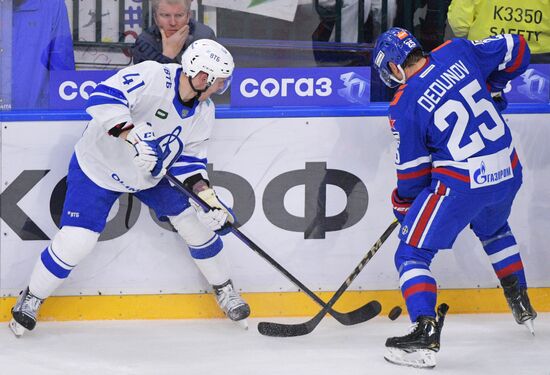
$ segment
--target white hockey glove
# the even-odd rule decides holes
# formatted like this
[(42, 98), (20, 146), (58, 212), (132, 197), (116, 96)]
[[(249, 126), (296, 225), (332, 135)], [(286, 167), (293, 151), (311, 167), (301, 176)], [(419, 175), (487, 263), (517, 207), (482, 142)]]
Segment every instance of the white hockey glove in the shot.
[(193, 206), (197, 212), (198, 217), (202, 224), (203, 224), (213, 231), (218, 231), (224, 226), (227, 221), (228, 216), (227, 213), (219, 209), (214, 209), (204, 212), (200, 206), (193, 202)]
[(227, 207), (222, 203), (219, 200), (212, 188), (208, 188), (199, 192), (197, 195), (199, 197), (213, 209), (205, 212), (197, 203), (192, 200), (189, 201), (196, 211), (200, 221), (209, 228), (214, 231), (218, 231), (222, 228), (222, 231), (217, 233), (223, 235), (229, 232), (229, 227), (224, 227), (227, 222), (232, 223), (236, 222), (232, 210)]
[(133, 159), (134, 163), (140, 168), (152, 174), (155, 177), (160, 174), (162, 167), (162, 161), (159, 157), (162, 153), (151, 125), (148, 123), (133, 127), (127, 135), (126, 139), (134, 148), (136, 154)]
[(233, 212), (220, 201), (217, 196), (215, 192), (212, 188), (208, 188), (199, 192), (197, 195), (200, 198), (212, 208), (217, 209), (224, 211), (227, 215), (227, 221), (231, 223), (235, 223), (235, 218)]

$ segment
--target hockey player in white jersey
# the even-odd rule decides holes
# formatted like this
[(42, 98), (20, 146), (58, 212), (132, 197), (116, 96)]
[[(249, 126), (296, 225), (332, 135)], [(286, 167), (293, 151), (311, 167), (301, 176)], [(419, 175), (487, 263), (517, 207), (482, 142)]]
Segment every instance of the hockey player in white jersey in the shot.
[[(205, 39), (194, 42), (182, 55), (182, 64), (164, 64), (148, 61), (123, 69), (97, 86), (88, 101), (86, 111), (93, 117), (82, 137), (75, 146), (75, 152), (70, 162), (67, 180), (67, 190), (61, 222), (61, 229), (42, 253), (33, 270), (28, 287), (21, 293), (12, 311), (11, 329), (17, 336), (34, 328), (40, 306), (69, 275), (71, 271), (94, 247), (105, 226), (110, 209), (122, 193), (131, 193), (154, 210), (160, 220), (169, 221), (185, 241), (197, 266), (213, 288), (218, 305), (231, 320), (244, 322), (251, 312), (249, 306), (234, 289), (220, 236), (228, 232), (227, 223), (236, 221), (233, 212), (221, 202), (210, 185), (206, 169), (207, 141), (214, 125), (215, 107), (209, 96), (225, 91), (230, 82), (234, 64), (231, 54), (217, 42)], [(162, 177), (166, 168), (214, 209), (207, 212), (191, 205), (187, 198)]]

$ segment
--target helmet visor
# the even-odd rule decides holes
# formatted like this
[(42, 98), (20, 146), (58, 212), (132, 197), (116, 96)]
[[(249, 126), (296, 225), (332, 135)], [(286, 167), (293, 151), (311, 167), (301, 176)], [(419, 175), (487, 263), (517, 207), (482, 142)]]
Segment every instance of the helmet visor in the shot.
[(386, 69), (380, 69), (379, 74), (381, 79), (387, 87), (393, 88), (397, 87), (400, 83), (395, 79), (394, 79), (392, 74)]
[(232, 75), (224, 79), (223, 84), (215, 93), (219, 95), (222, 95), (229, 87), (231, 83), (232, 79)]

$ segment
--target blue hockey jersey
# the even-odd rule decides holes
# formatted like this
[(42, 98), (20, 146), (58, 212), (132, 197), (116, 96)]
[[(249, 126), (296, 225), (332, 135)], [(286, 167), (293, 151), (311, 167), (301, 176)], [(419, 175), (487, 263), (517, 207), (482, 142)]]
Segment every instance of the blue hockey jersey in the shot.
[(514, 178), (514, 174), (521, 174), (521, 167), (513, 145), (510, 130), (494, 104), (489, 89), (500, 90), (511, 80), (525, 71), (529, 62), (530, 52), (527, 44), (522, 36), (506, 34), (477, 41), (458, 39), (450, 40), (431, 52), (425, 65), (399, 88), (390, 104), (390, 125), (397, 142), (396, 164), (399, 196), (403, 198), (414, 198), (434, 179), (438, 179), (448, 186), (459, 191), (498, 189), (500, 184)]

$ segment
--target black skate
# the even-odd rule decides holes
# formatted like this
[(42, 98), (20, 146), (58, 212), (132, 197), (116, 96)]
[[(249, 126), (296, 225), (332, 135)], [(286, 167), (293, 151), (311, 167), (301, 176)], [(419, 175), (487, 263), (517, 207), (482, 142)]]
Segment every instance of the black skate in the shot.
[(386, 342), (387, 352), (384, 357), (387, 361), (395, 364), (415, 367), (420, 368), (431, 368), (435, 367), (436, 363), (435, 353), (439, 351), (440, 347), (440, 335), (443, 325), (445, 315), (448, 309), (448, 305), (442, 303), (438, 309), (439, 320), (428, 316), (422, 316), (418, 318), (415, 324), (411, 327), (411, 331), (406, 336), (388, 338)]
[(13, 317), (10, 322), (9, 325), (14, 334), (19, 337), (27, 330), (32, 330), (35, 328), (38, 312), (43, 300), (31, 294), (28, 287), (23, 291), (22, 291), (15, 305), (11, 311)]
[(533, 320), (538, 316), (531, 304), (527, 293), (527, 289), (520, 286), (519, 281), (516, 275), (511, 275), (501, 279), (501, 284), (508, 304), (517, 323), (525, 325), (534, 336), (534, 327)]
[(230, 320), (238, 322), (247, 330), (248, 326), (246, 319), (250, 314), (250, 307), (240, 296), (234, 288), (231, 279), (221, 285), (213, 286), (217, 303), (222, 310)]

